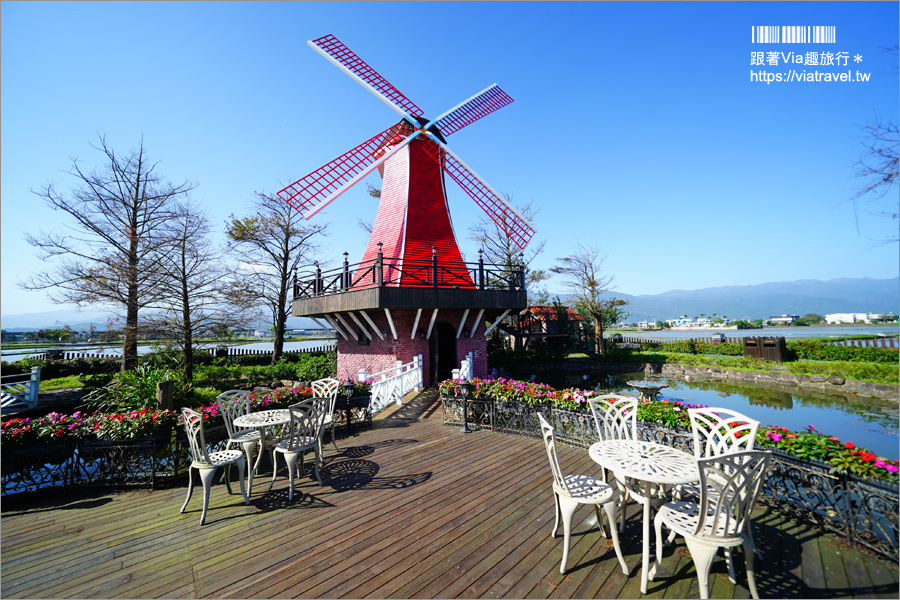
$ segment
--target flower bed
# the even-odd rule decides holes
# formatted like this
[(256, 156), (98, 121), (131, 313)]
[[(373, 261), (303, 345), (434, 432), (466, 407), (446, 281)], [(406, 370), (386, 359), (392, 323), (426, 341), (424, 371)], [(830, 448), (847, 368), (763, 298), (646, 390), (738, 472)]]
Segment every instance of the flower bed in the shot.
[[(795, 456), (820, 460), (829, 464), (835, 473), (848, 473), (890, 482), (898, 482), (898, 461), (876, 456), (851, 442), (842, 442), (838, 438), (819, 432), (811, 424), (804, 432), (794, 432), (775, 425), (766, 425), (759, 428), (755, 445), (764, 448), (777, 448)], [(551, 406), (572, 411), (589, 411), (587, 399), (605, 393), (571, 388), (556, 390), (545, 384), (501, 378), (483, 379), (475, 378), (470, 382), (469, 397), (475, 400), (491, 400), (503, 402), (516, 402), (533, 405), (546, 403)], [(637, 418), (643, 422), (690, 429), (690, 422), (687, 409), (702, 406), (667, 400), (644, 400), (639, 403)], [(440, 393), (445, 396), (458, 396), (460, 392), (456, 380), (447, 380), (440, 383)]]
[[(184, 473), (189, 462), (186, 436), (178, 412), (165, 410), (142, 409), (121, 413), (74, 413), (70, 415), (55, 413), (36, 419), (10, 419), (2, 422), (2, 482), (0, 488), (5, 498), (24, 492), (77, 485), (116, 485), (157, 487), (159, 483)], [(279, 409), (312, 397), (312, 389), (307, 387), (277, 389), (267, 394), (250, 393), (251, 410)], [(228, 437), (216, 402), (194, 409), (203, 414), (207, 443), (213, 450), (222, 449)], [(371, 423), (367, 400), (350, 402), (354, 426)], [(338, 429), (347, 427), (346, 410), (335, 413)]]

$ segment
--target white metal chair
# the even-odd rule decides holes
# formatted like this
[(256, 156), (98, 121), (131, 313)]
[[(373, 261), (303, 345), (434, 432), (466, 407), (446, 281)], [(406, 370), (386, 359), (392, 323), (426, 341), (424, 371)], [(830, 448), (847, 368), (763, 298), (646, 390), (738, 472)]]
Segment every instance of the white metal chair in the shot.
[[(708, 407), (687, 409), (692, 427), (694, 456), (698, 459), (709, 458), (730, 453), (753, 450), (760, 422), (732, 410), (720, 408)], [(698, 483), (676, 485), (672, 494), (679, 501), (685, 497), (699, 498), (700, 488)], [(747, 531), (751, 548), (759, 555), (759, 553), (752, 536), (752, 529), (748, 528)], [(674, 538), (674, 531), (669, 539)]]
[(709, 598), (709, 572), (712, 561), (719, 547), (724, 548), (731, 582), (736, 584), (731, 548), (743, 545), (750, 592), (753, 598), (758, 598), (753, 569), (754, 554), (747, 534), (749, 518), (766, 475), (771, 452), (743, 451), (699, 459), (700, 491), (699, 502), (678, 501), (665, 504), (659, 510), (654, 521), (657, 541), (656, 561), (648, 576), (652, 581), (662, 559), (662, 525), (683, 536), (696, 568), (702, 599)]
[[(280, 442), (275, 447), (275, 457), (280, 454), (284, 455), (290, 481), (289, 502), (293, 497), (294, 479), (298, 461), (300, 461), (300, 470), (303, 471), (303, 454), (309, 450), (313, 450), (315, 454), (314, 466), (316, 478), (322, 487), (323, 483), (319, 473), (321, 436), (324, 428), (325, 404), (325, 399), (319, 398), (313, 398), (287, 407), (290, 412), (289, 432), (288, 437)], [(273, 476), (269, 491), (274, 484), (277, 472), (277, 465), (276, 458), (273, 457)]]
[[(587, 399), (593, 415), (598, 436), (600, 440), (637, 440), (637, 413), (638, 399), (614, 394), (609, 394)], [(616, 481), (622, 493), (620, 508), (620, 531), (624, 531), (625, 507), (628, 496), (640, 503), (645, 502), (643, 483), (627, 478), (616, 476)], [(649, 500), (657, 506), (662, 505), (662, 500), (654, 497)], [(604, 468), (601, 472), (604, 480), (610, 481)]]
[(182, 408), (182, 417), (190, 446), (192, 462), (189, 468), (189, 480), (187, 496), (179, 512), (183, 513), (192, 495), (194, 471), (196, 469), (200, 476), (204, 491), (203, 508), (199, 524), (204, 525), (207, 512), (210, 489), (216, 468), (222, 466), (225, 470), (225, 480), (228, 493), (232, 493), (230, 481), (230, 468), (231, 464), (237, 464), (241, 491), (246, 505), (250, 503), (244, 485), (244, 458), (241, 450), (225, 450), (208, 453), (205, 441), (203, 418), (201, 414), (190, 409)]
[[(333, 418), (337, 395), (340, 389), (340, 381), (333, 378), (325, 378), (312, 382), (313, 396), (318, 397), (326, 398), (328, 402), (324, 425), (331, 431), (332, 442), (337, 452), (341, 452), (336, 444), (334, 423)], [(322, 454), (321, 442), (320, 440), (319, 453)]]
[(613, 541), (614, 548), (624, 574), (629, 572), (621, 551), (618, 535), (615, 526), (614, 507), (619, 497), (619, 490), (597, 479), (580, 475), (563, 475), (555, 448), (555, 438), (553, 429), (542, 415), (538, 413), (543, 438), (553, 474), (553, 488), (555, 504), (555, 522), (551, 537), (556, 537), (561, 516), (564, 530), (563, 553), (559, 571), (565, 575), (571, 532), (573, 515), (579, 504), (590, 504), (594, 506), (601, 534), (605, 537), (600, 507), (606, 512)]
[(260, 432), (255, 428), (244, 428), (236, 427), (233, 423), (236, 418), (250, 413), (250, 392), (242, 390), (229, 390), (219, 395), (216, 400), (221, 414), (223, 418), (229, 438), (227, 442), (226, 448), (230, 448), (234, 444), (241, 446), (247, 458), (248, 464), (252, 459), (253, 448), (260, 443)]

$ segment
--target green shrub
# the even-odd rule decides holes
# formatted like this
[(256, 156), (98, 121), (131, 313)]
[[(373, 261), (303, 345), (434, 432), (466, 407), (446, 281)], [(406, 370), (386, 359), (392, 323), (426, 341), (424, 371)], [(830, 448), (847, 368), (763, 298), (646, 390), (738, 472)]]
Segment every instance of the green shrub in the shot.
[(900, 359), (900, 353), (896, 349), (873, 347), (843, 346), (820, 340), (791, 340), (786, 343), (790, 360), (814, 360), (883, 363), (892, 363), (896, 365)]
[(717, 356), (743, 356), (743, 343), (724, 342), (720, 344), (716, 344), (689, 339), (687, 340), (677, 340), (670, 342), (641, 343), (642, 349), (651, 350), (657, 350), (670, 353), (710, 355)]
[(804, 360), (787, 364), (788, 371), (792, 374), (814, 376), (833, 376), (885, 385), (898, 385), (898, 369), (896, 365), (887, 363), (815, 360)]
[(25, 374), (29, 372), (32, 366), (41, 366), (41, 379), (53, 379), (84, 374), (115, 373), (121, 369), (121, 360), (116, 358), (78, 358), (65, 360), (59, 359), (38, 359), (30, 357), (13, 363), (3, 363), (3, 375)]
[(156, 404), (157, 385), (163, 381), (174, 380), (173, 403), (176, 408), (183, 406), (190, 391), (190, 385), (185, 386), (179, 380), (181, 374), (172, 370), (155, 369), (146, 364), (138, 366), (135, 370), (116, 375), (109, 383), (86, 394), (84, 398), (87, 404), (95, 409), (110, 412), (121, 412), (134, 410), (155, 408)]

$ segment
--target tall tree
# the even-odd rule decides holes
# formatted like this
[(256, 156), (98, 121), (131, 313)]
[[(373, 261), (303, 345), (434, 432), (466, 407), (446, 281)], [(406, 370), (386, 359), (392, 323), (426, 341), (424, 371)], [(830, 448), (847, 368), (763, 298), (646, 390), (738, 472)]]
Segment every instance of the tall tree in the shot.
[(613, 276), (603, 274), (603, 264), (606, 257), (594, 246), (585, 247), (578, 243), (577, 251), (572, 255), (558, 259), (559, 263), (549, 271), (563, 276), (563, 282), (569, 289), (575, 300), (575, 308), (593, 321), (595, 352), (606, 354), (606, 345), (603, 336), (604, 329), (627, 315), (622, 308), (628, 302), (624, 300), (605, 296), (612, 288)]
[(28, 281), (19, 282), (20, 287), (30, 290), (47, 290), (49, 298), (57, 303), (96, 304), (121, 307), (125, 313), (122, 372), (137, 367), (138, 311), (158, 300), (158, 294), (151, 282), (159, 264), (158, 246), (160, 230), (170, 217), (172, 202), (192, 189), (193, 185), (187, 182), (174, 186), (155, 173), (156, 163), (148, 163), (142, 140), (138, 148), (120, 156), (106, 144), (105, 137), (100, 136), (98, 145), (92, 147), (103, 154), (103, 166), (89, 172), (82, 169), (77, 159), (73, 159), (70, 174), (78, 180), (78, 187), (69, 193), (60, 193), (52, 183), (33, 193), (44, 199), (51, 208), (67, 213), (75, 219), (68, 234), (40, 231), (37, 235), (25, 234), (27, 242), (38, 249), (39, 258), (57, 263), (53, 269), (34, 274)]
[(149, 322), (162, 339), (171, 340), (184, 354), (183, 382), (191, 382), (193, 374), (195, 338), (237, 325), (241, 311), (228, 303), (229, 277), (221, 261), (222, 252), (209, 239), (211, 229), (206, 215), (194, 201), (188, 199), (178, 203), (176, 212), (167, 224), (165, 231), (165, 250), (162, 254), (156, 287), (162, 296), (159, 306), (161, 311)]
[(276, 196), (256, 193), (252, 210), (255, 216), (239, 219), (232, 214), (227, 225), (229, 248), (241, 260), (247, 264), (244, 294), (249, 290), (271, 310), (275, 332), (275, 338), (272, 364), (276, 363), (282, 356), (286, 323), (292, 298), (291, 290), (292, 274), (299, 266), (311, 266), (314, 254), (320, 249), (316, 239), (326, 234), (327, 225), (306, 225), (301, 215), (285, 202)]

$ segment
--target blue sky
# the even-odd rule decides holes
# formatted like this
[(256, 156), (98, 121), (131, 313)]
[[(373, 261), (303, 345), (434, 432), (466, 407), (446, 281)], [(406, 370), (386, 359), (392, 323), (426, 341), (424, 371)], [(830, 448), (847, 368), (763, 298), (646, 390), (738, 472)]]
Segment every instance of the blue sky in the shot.
[[(898, 245), (873, 242), (896, 233), (898, 222), (859, 213), (859, 234), (852, 205), (845, 202), (861, 183), (852, 173), (861, 154), (860, 127), (873, 118), (898, 119), (897, 58), (882, 51), (899, 43), (897, 2), (705, 3), (434, 3), (3, 2), (0, 6), (0, 110), (2, 314), (55, 310), (43, 293), (21, 291), (14, 283), (41, 266), (22, 232), (61, 227), (68, 221), (28, 191), (54, 181), (65, 190), (76, 182), (66, 172), (75, 156), (87, 167), (99, 166), (99, 154), (91, 148), (99, 132), (119, 152), (135, 147), (142, 139), (159, 172), (171, 180), (197, 182), (193, 197), (202, 202), (220, 231), (229, 214), (247, 215), (254, 191), (277, 191), (397, 121), (397, 115), (308, 47), (305, 41), (333, 33), (432, 117), (495, 82), (516, 101), (453, 136), (450, 148), (496, 189), (539, 208), (536, 239), (548, 242), (534, 266), (547, 268), (582, 244), (595, 244), (608, 253), (605, 265), (623, 294), (653, 294), (672, 290), (807, 279), (898, 276)], [(346, 249), (358, 261), (368, 239), (356, 218), (373, 219), (378, 206), (359, 184), (315, 218), (332, 225), (324, 260), (337, 259)], [(836, 44), (752, 44), (751, 27), (759, 25), (835, 25)], [(750, 66), (753, 51), (849, 53), (848, 66)], [(798, 71), (871, 73), (869, 82), (752, 83), (750, 71), (786, 72), (791, 67)], [(471, 257), (477, 248), (464, 235), (481, 210), (449, 181), (451, 212), (461, 247)], [(549, 281), (550, 292), (563, 290), (557, 281)]]

